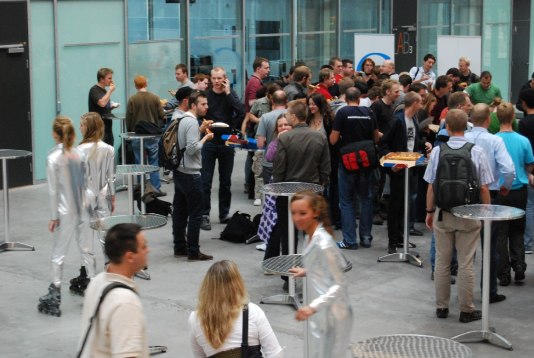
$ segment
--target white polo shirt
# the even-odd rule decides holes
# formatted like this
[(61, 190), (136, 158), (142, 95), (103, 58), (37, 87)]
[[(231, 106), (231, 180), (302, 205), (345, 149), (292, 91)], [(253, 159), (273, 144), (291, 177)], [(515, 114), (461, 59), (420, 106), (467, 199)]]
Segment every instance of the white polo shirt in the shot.
[[(146, 327), (142, 304), (138, 295), (130, 290), (122, 288), (115, 288), (107, 294), (100, 307), (99, 314), (95, 320), (84, 349), (82, 357), (103, 358), (149, 357), (146, 336)], [(88, 328), (90, 319), (94, 313), (103, 291), (109, 284), (116, 282), (123, 283), (137, 291), (133, 280), (122, 275), (103, 272), (92, 279), (85, 292), (82, 320), (81, 338), (78, 343), (78, 352)]]

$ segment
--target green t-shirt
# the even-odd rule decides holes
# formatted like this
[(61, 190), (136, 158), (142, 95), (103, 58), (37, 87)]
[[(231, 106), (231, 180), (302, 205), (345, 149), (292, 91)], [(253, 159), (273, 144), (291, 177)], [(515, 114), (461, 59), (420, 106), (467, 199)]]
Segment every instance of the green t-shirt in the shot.
[(485, 103), (490, 106), (495, 97), (503, 98), (499, 87), (493, 84), (492, 83), (488, 89), (483, 89), (480, 83), (475, 83), (468, 86), (466, 90), (470, 97), (472, 103), (475, 105), (479, 103)]
[[(490, 127), (489, 125), (488, 131), (493, 134), (499, 133), (500, 129), (500, 123), (497, 118), (496, 113), (497, 112), (492, 112), (490, 116), (491, 118)], [(512, 125), (512, 129), (516, 132), (518, 132), (518, 125), (515, 116), (514, 117)]]

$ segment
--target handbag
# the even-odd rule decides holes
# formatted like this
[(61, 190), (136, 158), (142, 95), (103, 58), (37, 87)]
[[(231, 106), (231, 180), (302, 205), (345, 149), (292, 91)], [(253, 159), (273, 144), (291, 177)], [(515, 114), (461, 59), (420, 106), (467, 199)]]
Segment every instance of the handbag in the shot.
[(208, 358), (262, 358), (261, 349), (261, 345), (252, 346), (248, 346), (248, 304), (243, 306), (243, 315), (242, 338), (242, 342), (241, 347), (236, 348), (216, 353)]
[(156, 124), (152, 122), (144, 120), (141, 120), (136, 124), (135, 129), (135, 133), (138, 134), (159, 135), (163, 133), (162, 129)]

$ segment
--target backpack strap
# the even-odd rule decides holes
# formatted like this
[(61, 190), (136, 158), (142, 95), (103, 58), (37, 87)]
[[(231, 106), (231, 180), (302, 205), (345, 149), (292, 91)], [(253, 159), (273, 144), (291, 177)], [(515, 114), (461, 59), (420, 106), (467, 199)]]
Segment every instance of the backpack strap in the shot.
[(94, 315), (90, 319), (90, 323), (85, 336), (83, 342), (77, 355), (77, 358), (80, 358), (87, 340), (93, 324), (94, 320), (97, 319), (100, 307), (104, 299), (108, 293), (112, 290), (116, 288), (122, 288), (130, 290), (135, 293), (136, 293), (133, 288), (125, 284), (118, 282), (114, 282), (109, 285), (104, 289), (97, 305), (95, 311)]
[(243, 306), (243, 321), (242, 334), (241, 355), (242, 358), (248, 358), (248, 346), (249, 348), (248, 341), (248, 323), (249, 313), (248, 304)]
[(414, 76), (414, 81), (417, 76), (420, 70), (419, 66), (418, 68), (417, 66), (417, 70)]

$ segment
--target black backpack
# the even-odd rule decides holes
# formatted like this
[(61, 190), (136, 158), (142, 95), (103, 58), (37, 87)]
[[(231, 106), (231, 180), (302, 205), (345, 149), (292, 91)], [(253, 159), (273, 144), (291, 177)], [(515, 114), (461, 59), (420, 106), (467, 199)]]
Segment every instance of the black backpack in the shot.
[(445, 143), (440, 144), (440, 155), (435, 179), (433, 185), (436, 206), (448, 211), (457, 206), (479, 203), (479, 181), (477, 177), (476, 169), (471, 159), (471, 151), (474, 146), (474, 143), (467, 143), (459, 149), (452, 149)]
[(180, 121), (187, 116), (183, 115), (175, 119), (167, 128), (164, 132), (159, 142), (159, 163), (167, 169), (172, 170), (176, 170), (183, 161), (184, 151), (185, 153), (185, 147), (180, 149), (178, 142), (178, 132)]
[(233, 215), (231, 219), (225, 228), (221, 233), (220, 239), (226, 241), (237, 243), (245, 243), (247, 239), (254, 235), (255, 224), (249, 219), (251, 218), (249, 214), (243, 213), (236, 211)]

